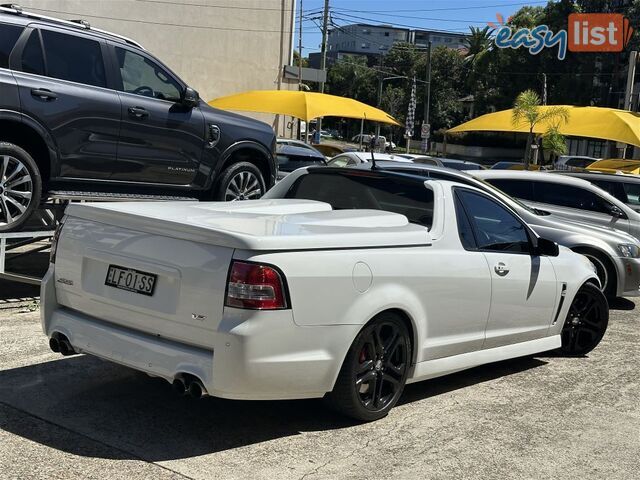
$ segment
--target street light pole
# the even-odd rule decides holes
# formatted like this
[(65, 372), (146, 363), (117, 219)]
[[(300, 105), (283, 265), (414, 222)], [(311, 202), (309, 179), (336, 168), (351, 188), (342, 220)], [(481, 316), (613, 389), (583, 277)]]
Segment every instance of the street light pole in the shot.
[[(302, 92), (302, 42), (303, 12), (303, 0), (300, 0), (299, 25), (299, 40), (298, 44), (299, 48), (298, 67), (298, 90)], [(301, 129), (302, 121), (298, 118), (298, 138), (302, 141), (302, 134)], [(306, 141), (306, 130), (309, 126), (307, 124), (305, 131), (305, 143)]]
[(421, 134), (422, 138), (422, 149), (424, 153), (428, 153), (430, 130), (429, 120), (430, 114), (430, 101), (431, 79), (431, 51), (432, 43), (429, 39), (427, 50), (426, 79), (426, 87), (425, 98), (424, 115), (423, 126)]
[[(384, 53), (380, 52), (380, 68), (378, 77), (379, 81), (378, 88), (378, 94), (377, 105), (380, 110), (381, 108), (382, 99), (383, 83), (384, 79), (383, 78), (383, 74), (382, 70), (383, 64), (383, 54)], [(380, 124), (378, 121), (376, 124), (375, 136), (376, 140), (376, 146), (378, 143), (378, 139), (380, 136)]]

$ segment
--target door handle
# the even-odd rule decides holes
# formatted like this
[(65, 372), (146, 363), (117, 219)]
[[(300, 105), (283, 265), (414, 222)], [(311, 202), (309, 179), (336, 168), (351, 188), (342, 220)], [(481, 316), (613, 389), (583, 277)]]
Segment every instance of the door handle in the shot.
[(39, 98), (46, 101), (50, 101), (55, 100), (58, 96), (57, 94), (47, 89), (37, 89), (37, 88), (31, 90), (31, 95)]
[(129, 115), (135, 118), (139, 119), (148, 117), (149, 115), (148, 111), (146, 109), (139, 107), (129, 107), (128, 110)]
[(497, 275), (502, 277), (506, 276), (509, 272), (510, 271), (508, 267), (505, 263), (501, 262), (499, 262), (494, 266), (494, 270)]

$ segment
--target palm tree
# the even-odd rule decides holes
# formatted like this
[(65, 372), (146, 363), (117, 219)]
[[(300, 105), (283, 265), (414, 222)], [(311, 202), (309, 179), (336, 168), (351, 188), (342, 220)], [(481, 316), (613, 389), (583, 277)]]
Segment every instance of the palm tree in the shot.
[(569, 111), (564, 107), (553, 106), (541, 108), (541, 103), (539, 95), (534, 90), (525, 90), (518, 95), (514, 104), (512, 111), (512, 123), (515, 128), (525, 124), (529, 129), (526, 146), (524, 162), (525, 162), (525, 170), (529, 166), (531, 154), (531, 148), (534, 138), (534, 130), (537, 125), (542, 122), (553, 124), (558, 132), (562, 123), (566, 123), (569, 118)]
[(545, 133), (542, 138), (542, 145), (544, 150), (550, 153), (550, 162), (552, 165), (557, 157), (558, 157), (567, 153), (566, 139), (559, 131), (559, 126), (551, 126)]
[(464, 43), (467, 49), (467, 53), (465, 60), (469, 62), (474, 63), (482, 57), (490, 48), (492, 44), (492, 35), (495, 30), (488, 26), (481, 29), (477, 27), (470, 26), (470, 35), (464, 38)]

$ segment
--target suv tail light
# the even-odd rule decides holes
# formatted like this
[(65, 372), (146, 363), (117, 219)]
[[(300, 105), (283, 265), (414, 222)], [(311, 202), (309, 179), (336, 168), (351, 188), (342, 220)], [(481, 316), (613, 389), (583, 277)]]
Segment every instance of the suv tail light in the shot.
[(50, 254), (50, 263), (55, 264), (58, 244), (58, 241), (64, 224), (62, 220), (56, 227), (54, 234), (51, 241)]
[(274, 267), (261, 264), (238, 261), (233, 261), (230, 269), (225, 302), (226, 306), (245, 309), (262, 310), (288, 309), (283, 275)]

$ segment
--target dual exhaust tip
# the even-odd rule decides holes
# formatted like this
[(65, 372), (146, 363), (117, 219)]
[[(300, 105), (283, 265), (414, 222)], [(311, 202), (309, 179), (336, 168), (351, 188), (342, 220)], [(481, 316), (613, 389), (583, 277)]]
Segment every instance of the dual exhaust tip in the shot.
[[(175, 378), (172, 384), (173, 390), (179, 395), (188, 395), (193, 398), (198, 399), (208, 394), (202, 382), (195, 376), (188, 374), (182, 374)], [(64, 356), (74, 355), (78, 353), (71, 344), (68, 338), (63, 334), (56, 332), (52, 334), (49, 342), (49, 346), (52, 351), (56, 353), (60, 353)]]
[(175, 378), (172, 384), (173, 390), (179, 395), (188, 395), (193, 398), (198, 399), (204, 396), (208, 395), (205, 387), (199, 379), (186, 373), (184, 376)]
[(49, 341), (49, 346), (52, 351), (56, 353), (60, 353), (64, 356), (68, 356), (77, 354), (78, 352), (75, 350), (66, 336), (60, 333), (56, 332), (51, 337)]

